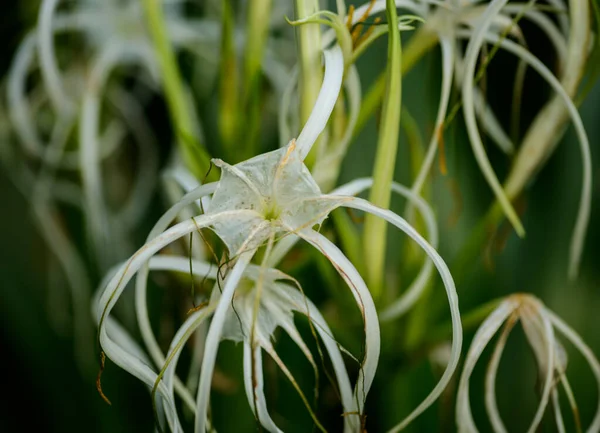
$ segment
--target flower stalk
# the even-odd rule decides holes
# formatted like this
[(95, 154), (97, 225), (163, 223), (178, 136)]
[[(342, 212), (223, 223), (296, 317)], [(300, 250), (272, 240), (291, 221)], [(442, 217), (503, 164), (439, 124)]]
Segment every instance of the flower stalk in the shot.
[[(161, 77), (172, 122), (174, 126), (178, 145), (181, 150), (183, 157), (191, 172), (198, 178), (202, 178), (207, 173), (210, 166), (210, 157), (201, 142), (198, 129), (191, 114), (192, 107), (186, 96), (185, 89), (177, 63), (176, 57), (169, 40), (162, 7), (162, 3), (157, 0), (144, 0), (143, 5), (145, 12), (147, 25), (153, 41), (155, 53), (161, 72)], [(212, 178), (217, 174), (208, 175)]]
[[(321, 36), (319, 24), (306, 24), (298, 28), (300, 79), (300, 103), (299, 107), (300, 119), (300, 124), (304, 125), (308, 120), (312, 111), (318, 96), (322, 80), (321, 57)], [(318, 0), (296, 0), (296, 9), (297, 19), (302, 19), (312, 15), (319, 11), (319, 4)], [(315, 156), (313, 151), (313, 155), (308, 154), (306, 163), (309, 168), (315, 163)], [(318, 149), (318, 143), (313, 147)]]
[[(389, 29), (386, 93), (383, 104), (381, 127), (379, 132), (375, 164), (373, 171), (374, 184), (369, 197), (371, 202), (378, 206), (385, 208), (389, 207), (391, 192), (391, 185), (393, 181), (399, 134), (401, 106), (401, 47), (400, 32), (397, 25), (398, 18), (394, 0), (388, 0), (386, 11)], [(365, 220), (363, 239), (365, 250), (365, 262), (370, 288), (375, 299), (381, 298), (385, 269), (386, 227), (386, 222), (368, 215)]]

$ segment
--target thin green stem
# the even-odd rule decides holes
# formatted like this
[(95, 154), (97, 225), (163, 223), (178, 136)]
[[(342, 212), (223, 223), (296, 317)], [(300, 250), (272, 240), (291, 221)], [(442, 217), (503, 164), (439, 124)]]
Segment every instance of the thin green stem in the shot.
[[(372, 203), (383, 208), (389, 207), (391, 192), (391, 185), (393, 180), (398, 143), (401, 107), (401, 87), (402, 83), (401, 64), (402, 58), (400, 32), (397, 26), (397, 12), (394, 0), (387, 0), (386, 12), (389, 28), (386, 92), (383, 103), (382, 120), (378, 140), (373, 176), (374, 182), (369, 198)], [(365, 220), (363, 239), (367, 277), (373, 297), (377, 300), (381, 298), (385, 268), (386, 228), (386, 221), (369, 214)]]
[[(153, 40), (155, 53), (161, 73), (162, 82), (172, 122), (174, 126), (178, 145), (182, 153), (184, 160), (188, 167), (198, 178), (202, 178), (210, 167), (210, 156), (200, 142), (198, 129), (194, 124), (193, 116), (191, 114), (192, 109), (186, 96), (183, 83), (177, 63), (176, 57), (169, 40), (162, 8), (162, 3), (158, 0), (144, 0), (142, 3), (145, 11), (147, 26)], [(207, 180), (213, 180), (217, 173), (213, 173), (213, 178)]]

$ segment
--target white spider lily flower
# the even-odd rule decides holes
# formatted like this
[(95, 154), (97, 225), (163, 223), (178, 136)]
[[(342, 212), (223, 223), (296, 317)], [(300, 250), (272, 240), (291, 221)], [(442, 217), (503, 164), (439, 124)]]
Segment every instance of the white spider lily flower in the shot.
[[(446, 116), (453, 79), (461, 91), (467, 129), (476, 159), (485, 177), (496, 196), (501, 208), (519, 235), (524, 235), (524, 229), (510, 201), (520, 194), (527, 183), (553, 150), (568, 117), (574, 122), (581, 148), (583, 161), (583, 183), (579, 209), (570, 247), (569, 276), (576, 277), (588, 222), (591, 194), (591, 164), (588, 141), (571, 99), (577, 88), (585, 64), (589, 24), (587, 3), (569, 2), (569, 7), (561, 0), (553, 0), (551, 4), (559, 10), (558, 26), (546, 15), (533, 7), (532, 3), (511, 3), (507, 0), (496, 0), (487, 5), (479, 5), (479, 1), (417, 2), (409, 0), (396, 0), (397, 7), (407, 9), (424, 19), (423, 32), (432, 34), (439, 40), (442, 52), (442, 78), (441, 93), (434, 131), (421, 169), (413, 185), (413, 192), (420, 193), (434, 160)], [(509, 154), (514, 153), (514, 145), (485, 101), (475, 82), (475, 69), (484, 41), (499, 45), (516, 56), (519, 61), (519, 75), (523, 77), (525, 65), (535, 68), (557, 93), (531, 125), (524, 138), (522, 149), (517, 153), (515, 163), (503, 188), (497, 178), (487, 157), (476, 121), (478, 119), (484, 129), (503, 151)], [(548, 38), (557, 53), (559, 70), (563, 75), (560, 81), (524, 46), (523, 35), (514, 20), (522, 16), (539, 27)], [(367, 3), (357, 8), (352, 16), (353, 25), (366, 12), (373, 15), (385, 9), (385, 0)], [(461, 38), (469, 41), (464, 57), (458, 48)], [(506, 36), (516, 37), (520, 44), (505, 40)], [(330, 43), (333, 36), (331, 32), (323, 42)], [(569, 17), (560, 14), (568, 11)]]
[[(590, 213), (592, 175), (589, 142), (581, 119), (571, 98), (560, 82), (545, 65), (525, 48), (509, 40), (504, 39), (490, 31), (490, 26), (493, 20), (506, 4), (508, 0), (493, 0), (483, 14), (473, 32), (468, 34), (461, 31), (457, 31), (458, 36), (467, 37), (469, 41), (465, 58), (465, 77), (473, 77), (475, 73), (475, 65), (481, 46), (485, 40), (498, 45), (503, 49), (513, 54), (538, 72), (551, 86), (573, 121), (577, 133), (583, 161), (582, 181), (582, 190), (577, 219), (571, 241), (569, 263), (569, 274), (572, 278), (576, 275), (582, 251)], [(509, 198), (514, 197), (519, 193), (524, 183), (518, 188), (511, 186), (507, 196), (497, 179), (485, 154), (482, 143), (477, 130), (472, 107), (472, 83), (470, 79), (463, 81), (463, 100), (466, 124), (471, 142), (480, 166), (497, 197), (508, 218), (519, 232), (523, 230), (518, 218), (510, 203)], [(509, 177), (510, 184), (515, 183), (511, 180), (516, 176), (522, 179), (521, 173)], [(539, 164), (539, 160), (535, 158), (535, 162)], [(529, 151), (524, 148), (523, 152)]]
[[(566, 352), (556, 334), (557, 332), (574, 345), (587, 361), (595, 378), (598, 389), (600, 393), (600, 364), (592, 351), (566, 323), (543, 305), (541, 301), (531, 295), (525, 294), (514, 294), (503, 300), (481, 325), (474, 337), (466, 357), (457, 393), (456, 420), (459, 432), (473, 433), (478, 431), (472, 416), (470, 405), (470, 377), (482, 353), (504, 323), (504, 327), (498, 339), (486, 373), (485, 388), (485, 405), (494, 432), (506, 432), (507, 430), (500, 416), (496, 400), (495, 385), (499, 363), (509, 334), (517, 322), (521, 322), (528, 342), (532, 349), (537, 362), (540, 381), (542, 385), (540, 402), (528, 432), (535, 432), (540, 424), (551, 398), (558, 430), (562, 432), (566, 431), (558, 399), (558, 386), (560, 382), (565, 390), (577, 422), (579, 422), (578, 413), (574, 398), (566, 377), (566, 369), (567, 365)], [(585, 431), (591, 433), (600, 430), (600, 397), (597, 410), (591, 423)]]
[[(431, 167), (438, 147), (439, 133), (444, 125), (453, 77), (461, 91), (466, 125), (472, 147), (479, 166), (505, 214), (519, 235), (524, 234), (524, 229), (510, 201), (520, 194), (527, 183), (553, 150), (562, 127), (569, 117), (575, 126), (583, 160), (581, 199), (571, 241), (569, 256), (569, 274), (573, 279), (577, 274), (589, 218), (591, 195), (591, 160), (588, 140), (583, 125), (572, 100), (585, 63), (589, 25), (587, 3), (569, 2), (570, 22), (562, 15), (558, 26), (529, 3), (511, 3), (507, 0), (494, 0), (488, 5), (477, 5), (478, 2), (451, 2), (442, 4), (433, 9), (404, 2), (395, 2), (400, 7), (407, 7), (425, 19), (424, 29), (437, 35), (442, 51), (442, 88), (435, 128), (423, 165), (413, 185), (413, 192), (419, 194)], [(485, 102), (475, 82), (477, 62), (484, 42), (497, 45), (502, 49), (515, 55), (519, 61), (521, 71), (525, 65), (536, 70), (557, 94), (529, 128), (524, 138), (522, 147), (516, 155), (515, 163), (503, 187), (498, 180), (487, 157), (475, 118), (491, 137), (506, 153), (513, 153), (514, 146)], [(563, 75), (560, 81), (545, 65), (526, 48), (521, 31), (514, 19), (521, 16), (537, 25), (545, 34), (555, 49), (558, 59), (558, 69)], [(468, 40), (468, 45), (463, 57), (457, 48), (460, 39)], [(552, 2), (560, 11), (567, 11), (566, 5), (560, 0)], [(516, 37), (518, 43), (505, 38), (509, 35)], [(383, 6), (378, 1), (372, 11)]]
[[(105, 330), (104, 323), (130, 279), (144, 268), (153, 255), (166, 246), (186, 235), (202, 228), (211, 228), (227, 246), (234, 265), (224, 282), (222, 293), (216, 302), (205, 342), (196, 402), (196, 432), (204, 432), (207, 426), (208, 397), (219, 342), (223, 336), (230, 306), (252, 258), (260, 246), (267, 244), (264, 262), (268, 264), (273, 245), (282, 237), (293, 235), (305, 240), (326, 256), (351, 289), (364, 321), (365, 343), (364, 356), (353, 396), (358, 405), (355, 418), (363, 413), (365, 400), (373, 382), (380, 351), (380, 338), (377, 314), (370, 292), (354, 266), (331, 241), (312, 228), (324, 220), (331, 211), (338, 207), (348, 207), (377, 215), (403, 231), (419, 244), (440, 274), (446, 290), (451, 309), (453, 328), (452, 355), (441, 380), (428, 397), (400, 424), (391, 431), (398, 431), (426, 409), (441, 392), (452, 376), (459, 358), (462, 336), (457, 297), (453, 281), (446, 265), (437, 252), (403, 219), (389, 210), (379, 208), (362, 199), (346, 195), (323, 195), (303, 163), (303, 159), (325, 126), (338, 97), (344, 69), (342, 50), (336, 46), (324, 52), (325, 72), (323, 84), (313, 111), (299, 137), (284, 148), (255, 157), (233, 166), (219, 160), (214, 162), (222, 169), (222, 176), (219, 182), (202, 186), (190, 193), (163, 216), (148, 241), (121, 269), (109, 282), (99, 302), (100, 341), (108, 356), (123, 368), (147, 382), (149, 372), (111, 341)], [(180, 223), (168, 229), (164, 229), (183, 207), (212, 193), (212, 197), (206, 213)], [(138, 313), (142, 327), (148, 331), (148, 319), (145, 304), (145, 284), (138, 292)], [(173, 400), (159, 387), (169, 409)], [(168, 419), (171, 428), (177, 427), (176, 413)], [(164, 358), (159, 350), (152, 350), (155, 361)], [(148, 332), (144, 332), (147, 342), (154, 338)], [(258, 356), (251, 350), (250, 358)], [(157, 348), (154, 341), (148, 345)]]
[[(272, 343), (276, 328), (281, 327), (298, 346), (317, 373), (317, 364), (293, 322), (293, 313), (298, 312), (308, 318), (317, 339), (317, 333), (332, 362), (345, 413), (356, 413), (351, 386), (339, 346), (327, 324), (314, 304), (300, 292), (298, 283), (290, 277), (276, 270), (251, 265), (244, 271), (244, 277), (239, 283), (234, 297), (225, 316), (222, 338), (244, 343), (244, 382), (249, 404), (261, 424), (269, 431), (275, 432), (280, 431), (275, 425), (268, 413), (263, 388), (262, 349), (271, 356), (300, 393), (313, 418), (319, 423), (293, 376), (278, 356)], [(175, 334), (166, 357), (162, 357), (160, 372), (148, 377), (148, 371), (140, 371), (138, 377), (154, 378), (153, 393), (158, 392), (165, 400), (167, 410), (172, 412), (167, 417), (175, 420), (177, 416), (172, 404), (175, 390), (191, 410), (196, 411), (196, 403), (189, 390), (184, 387), (175, 375), (178, 360), (183, 348), (193, 333), (210, 318), (219, 303), (221, 292), (216, 284), (210, 302), (194, 311)], [(155, 255), (147, 263), (148, 270), (189, 273), (191, 268), (193, 276), (214, 279), (223, 272), (214, 265), (180, 256)], [(146, 364), (150, 364), (150, 360), (122, 327), (111, 317), (106, 317), (106, 339), (114, 357), (114, 347), (119, 346), (131, 355)], [(345, 431), (350, 432), (356, 430), (354, 417), (348, 415), (345, 419)], [(99, 295), (95, 303), (95, 313), (99, 314), (103, 308)], [(208, 401), (209, 393), (197, 396), (199, 400)], [(161, 379), (166, 389), (160, 390)], [(108, 276), (114, 277), (116, 269)], [(136, 369), (138, 364), (130, 362)], [(117, 361), (121, 359), (116, 351)], [(177, 421), (170, 421), (176, 426)]]

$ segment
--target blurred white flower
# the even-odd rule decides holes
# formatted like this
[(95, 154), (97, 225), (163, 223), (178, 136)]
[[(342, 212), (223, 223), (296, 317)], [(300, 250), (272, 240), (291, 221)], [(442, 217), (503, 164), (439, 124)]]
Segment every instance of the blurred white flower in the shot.
[[(325, 51), (325, 77), (313, 111), (299, 136), (285, 147), (231, 166), (219, 160), (214, 163), (222, 169), (221, 181), (201, 186), (187, 195), (163, 216), (149, 237), (148, 241), (111, 279), (99, 300), (97, 311), (99, 319), (99, 339), (105, 353), (113, 361), (152, 387), (158, 375), (110, 337), (106, 325), (112, 309), (131, 278), (140, 271), (147, 272), (147, 262), (161, 249), (184, 236), (203, 228), (211, 228), (227, 246), (231, 267), (218, 300), (213, 301), (214, 311), (205, 342), (196, 402), (196, 432), (206, 431), (208, 399), (219, 341), (226, 335), (226, 325), (232, 304), (253, 258), (259, 248), (265, 248), (261, 266), (263, 270), (279, 260), (298, 238), (303, 239), (322, 253), (333, 265), (351, 289), (364, 321), (365, 353), (354, 389), (353, 399), (358, 407), (347, 417), (347, 427), (355, 431), (376, 371), (380, 349), (379, 323), (374, 304), (368, 289), (357, 270), (335, 245), (312, 227), (321, 223), (333, 209), (340, 207), (353, 208), (379, 216), (406, 233), (421, 246), (441, 275), (450, 303), (453, 327), (452, 355), (441, 380), (428, 397), (400, 424), (391, 431), (398, 431), (426, 409), (442, 391), (456, 368), (461, 347), (462, 335), (455, 287), (447, 266), (436, 251), (403, 219), (389, 210), (378, 208), (367, 201), (343, 193), (344, 188), (356, 189), (356, 185), (339, 189), (328, 195), (322, 193), (303, 162), (311, 147), (324, 128), (338, 97), (344, 70), (344, 60), (339, 45)], [(146, 341), (158, 365), (163, 357), (151, 335), (145, 301), (145, 285), (137, 293), (138, 316)], [(205, 213), (166, 229), (181, 208), (212, 194)], [(176, 431), (180, 428), (176, 411), (168, 390), (159, 385), (157, 390), (164, 398), (170, 428)], [(272, 292), (256, 282), (256, 292), (259, 296), (253, 312), (253, 324), (257, 327), (262, 297)], [(281, 323), (271, 314), (263, 323), (262, 333), (268, 336), (264, 323)], [(250, 330), (250, 335), (260, 335), (260, 327)], [(265, 427), (270, 424), (265, 415), (261, 421)], [(248, 343), (253, 347), (258, 347), (252, 338)]]
[[(541, 387), (539, 405), (528, 431), (532, 433), (537, 431), (551, 398), (558, 432), (566, 432), (558, 396), (559, 383), (564, 389), (572, 409), (575, 422), (580, 425), (579, 416), (574, 397), (566, 377), (567, 359), (566, 352), (556, 335), (556, 331), (564, 336), (583, 356), (590, 366), (600, 393), (600, 364), (590, 348), (581, 340), (580, 336), (561, 319), (548, 309), (534, 296), (526, 294), (514, 294), (503, 300), (482, 324), (475, 335), (465, 361), (457, 394), (456, 421), (459, 432), (478, 432), (471, 413), (470, 400), (470, 377), (482, 353), (503, 324), (505, 325), (498, 339), (486, 373), (485, 388), (485, 407), (494, 432), (507, 432), (496, 403), (495, 384), (500, 360), (508, 337), (515, 324), (520, 321), (523, 327), (528, 342), (531, 347), (537, 363)], [(598, 407), (592, 421), (585, 431), (592, 433), (600, 430), (600, 397)]]

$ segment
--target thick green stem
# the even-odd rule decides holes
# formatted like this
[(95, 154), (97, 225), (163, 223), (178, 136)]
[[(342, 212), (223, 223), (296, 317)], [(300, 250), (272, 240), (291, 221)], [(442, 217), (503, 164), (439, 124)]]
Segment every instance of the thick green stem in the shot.
[(256, 148), (260, 130), (260, 95), (262, 71), (262, 62), (264, 54), (264, 50), (269, 30), (269, 21), (272, 5), (272, 0), (254, 0), (248, 3), (247, 36), (245, 49), (244, 68), (244, 97), (243, 106), (248, 114), (249, 118), (249, 128), (247, 144), (251, 154), (256, 153)]
[[(321, 55), (321, 37), (319, 24), (305, 24), (297, 28), (300, 58), (300, 124), (304, 125), (310, 116), (319, 93), (322, 80)], [(297, 19), (303, 19), (315, 13), (319, 10), (319, 4), (318, 0), (296, 0), (296, 9)], [(314, 149), (318, 148), (318, 142), (313, 147), (313, 151), (309, 153), (305, 162), (310, 168), (314, 163), (315, 157), (315, 153)]]
[(234, 12), (231, 4), (231, 0), (224, 0), (222, 4), (222, 28), (221, 51), (219, 82), (219, 104), (218, 123), (221, 143), (229, 160), (237, 163), (239, 158), (235, 158), (240, 155), (239, 142), (239, 132), (238, 113), (240, 109), (239, 85), (237, 74), (237, 60), (234, 37), (235, 28), (234, 17)]
[[(438, 35), (433, 30), (426, 26), (420, 28), (410, 40), (403, 51), (402, 56), (401, 73), (404, 77), (421, 58), (425, 54), (437, 44), (438, 40)], [(361, 108), (357, 122), (353, 135), (356, 137), (362, 130), (369, 119), (381, 104), (386, 87), (386, 74), (385, 72), (380, 75), (362, 100)]]
[[(383, 208), (389, 207), (391, 192), (391, 185), (393, 180), (398, 143), (401, 107), (401, 86), (402, 82), (401, 65), (401, 45), (400, 34), (397, 24), (397, 12), (394, 0), (387, 0), (386, 12), (389, 28), (388, 52), (386, 74), (387, 78), (383, 105), (381, 126), (379, 134), (373, 176), (374, 182), (369, 198), (372, 203)], [(367, 215), (365, 220), (364, 237), (365, 262), (369, 287), (376, 300), (381, 298), (385, 268), (386, 230), (386, 221), (371, 215)]]
[(210, 156), (203, 147), (200, 141), (198, 128), (194, 126), (194, 121), (191, 112), (192, 108), (186, 95), (175, 55), (168, 37), (167, 31), (162, 8), (162, 3), (158, 0), (144, 0), (143, 5), (145, 12), (148, 29), (152, 37), (156, 57), (161, 73), (162, 82), (171, 118), (175, 131), (177, 142), (185, 162), (192, 173), (202, 180), (210, 166)]

